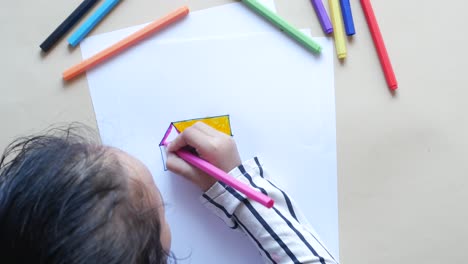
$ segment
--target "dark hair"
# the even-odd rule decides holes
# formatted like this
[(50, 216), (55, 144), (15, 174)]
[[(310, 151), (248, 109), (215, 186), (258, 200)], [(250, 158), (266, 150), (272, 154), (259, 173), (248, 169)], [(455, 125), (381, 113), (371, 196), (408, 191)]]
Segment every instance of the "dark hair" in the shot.
[(128, 177), (129, 172), (119, 161), (114, 151), (79, 134), (85, 130), (72, 126), (65, 129), (53, 129), (44, 135), (18, 139), (8, 146), (0, 161), (0, 258), (8, 263), (166, 263), (168, 254), (164, 250), (160, 241), (161, 226), (157, 209), (144, 202), (145, 189), (137, 182)]

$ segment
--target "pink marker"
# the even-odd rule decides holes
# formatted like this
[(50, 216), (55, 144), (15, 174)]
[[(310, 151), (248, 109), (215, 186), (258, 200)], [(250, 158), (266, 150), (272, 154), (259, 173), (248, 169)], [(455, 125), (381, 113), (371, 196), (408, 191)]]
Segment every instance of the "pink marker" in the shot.
[(180, 150), (175, 152), (178, 156), (190, 164), (194, 166), (203, 171), (209, 175), (222, 182), (239, 191), (245, 195), (249, 198), (263, 205), (268, 208), (271, 208), (274, 204), (274, 200), (268, 196), (262, 193), (255, 190), (248, 185), (240, 181), (229, 175), (225, 172), (206, 161), (189, 152), (185, 150)]

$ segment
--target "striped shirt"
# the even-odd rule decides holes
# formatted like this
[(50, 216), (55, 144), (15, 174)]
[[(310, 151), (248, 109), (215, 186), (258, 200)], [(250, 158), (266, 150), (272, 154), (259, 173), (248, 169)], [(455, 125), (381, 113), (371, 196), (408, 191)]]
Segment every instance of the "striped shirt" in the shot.
[(219, 182), (214, 185), (201, 196), (202, 203), (225, 222), (230, 228), (240, 230), (245, 233), (256, 246), (264, 259), (265, 263), (315, 263), (328, 264), (337, 263), (321, 241), (317, 234), (295, 205), (294, 201), (283, 191), (279, 188), (269, 179), (258, 158), (248, 161), (231, 171), (230, 175), (271, 197), (275, 202), (274, 208), (269, 209), (260, 204), (247, 199), (243, 194), (224, 184)]

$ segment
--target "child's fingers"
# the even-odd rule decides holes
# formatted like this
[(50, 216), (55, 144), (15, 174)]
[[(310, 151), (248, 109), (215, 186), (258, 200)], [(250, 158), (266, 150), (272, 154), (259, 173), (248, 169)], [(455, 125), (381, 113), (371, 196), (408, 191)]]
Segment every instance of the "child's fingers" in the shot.
[(169, 170), (177, 174), (181, 175), (193, 183), (197, 185), (204, 191), (208, 190), (216, 181), (215, 179), (199, 170), (178, 157), (176, 154), (169, 152), (168, 151), (166, 165)]
[(166, 165), (169, 170), (177, 174), (181, 175), (185, 177), (193, 182), (195, 182), (196, 176), (196, 172), (192, 166), (183, 160), (181, 159), (175, 154), (171, 152), (168, 152), (167, 155)]
[(200, 130), (192, 126), (188, 128), (184, 131), (178, 136), (169, 144), (167, 149), (169, 152), (173, 152), (178, 150), (188, 145), (197, 149), (203, 148), (203, 144), (208, 141), (210, 137)]
[(199, 130), (209, 136), (213, 137), (217, 137), (224, 134), (220, 132), (212, 127), (202, 122), (198, 122), (194, 124), (193, 127)]

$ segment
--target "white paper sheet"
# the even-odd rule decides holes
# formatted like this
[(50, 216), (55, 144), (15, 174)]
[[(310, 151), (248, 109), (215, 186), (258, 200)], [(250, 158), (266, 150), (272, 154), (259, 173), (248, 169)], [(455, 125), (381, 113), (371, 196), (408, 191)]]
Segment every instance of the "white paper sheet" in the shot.
[[(258, 32), (279, 31), (264, 19), (255, 14), (247, 7), (240, 3), (233, 3), (194, 12), (192, 12), (185, 18), (150, 38), (161, 42), (194, 39), (202, 39), (206, 37), (219, 37)], [(143, 24), (111, 32), (89, 37), (82, 41), (80, 45), (84, 57), (89, 57), (140, 29), (148, 24)], [(261, 2), (271, 10), (276, 12), (275, 5), (273, 0), (262, 0)]]
[[(226, 12), (237, 13), (234, 18), (218, 11), (199, 16), (193, 12), (190, 25), (173, 27), (180, 34), (171, 34), (172, 29), (144, 42), (88, 73), (88, 81), (103, 143), (123, 149), (143, 161), (151, 171), (167, 205), (167, 218), (172, 228), (172, 249), (178, 257), (191, 256), (185, 263), (261, 263), (259, 254), (252, 243), (242, 234), (229, 229), (198, 202), (200, 191), (180, 177), (164, 171), (158, 145), (170, 122), (193, 118), (229, 114), (234, 135), (244, 160), (259, 154), (275, 181), (295, 199), (332, 253), (338, 258), (338, 225), (333, 54), (332, 42), (327, 39), (317, 38), (323, 46), (323, 54), (318, 57), (313, 55), (262, 20), (240, 5), (233, 4), (231, 8), (224, 7)], [(130, 32), (136, 28), (97, 36), (82, 44), (83, 56), (88, 57)], [(207, 18), (215, 19), (218, 29), (207, 30)], [(229, 37), (228, 32), (246, 36)], [(238, 24), (250, 18), (256, 22)], [(192, 41), (180, 41), (186, 37)], [(230, 29), (223, 31), (223, 25)]]

